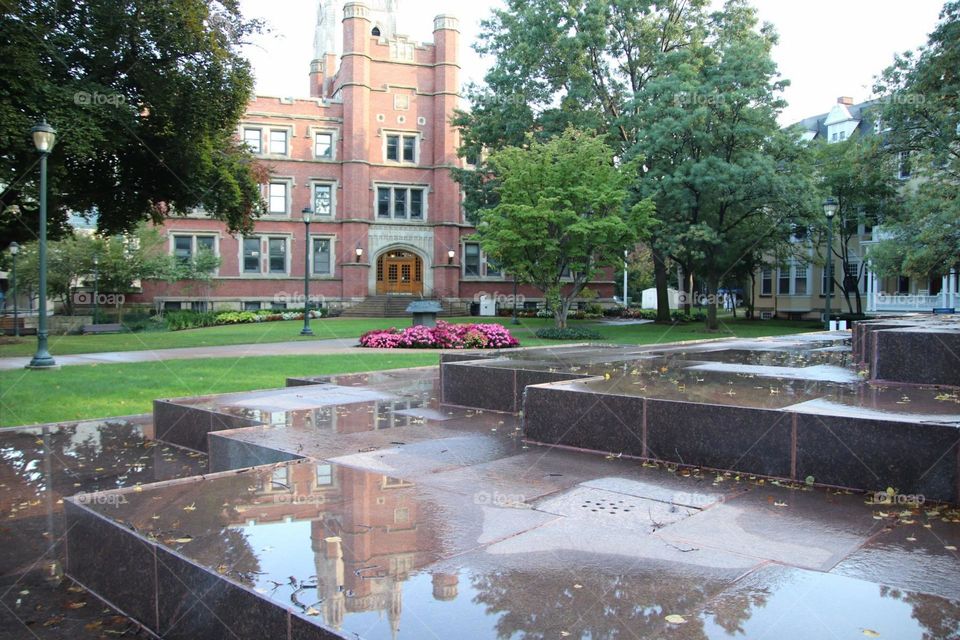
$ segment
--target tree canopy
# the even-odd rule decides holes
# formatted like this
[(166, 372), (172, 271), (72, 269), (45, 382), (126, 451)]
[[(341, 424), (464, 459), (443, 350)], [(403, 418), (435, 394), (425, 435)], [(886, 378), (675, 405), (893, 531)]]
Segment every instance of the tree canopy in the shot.
[(252, 92), (253, 82), (248, 62), (239, 54), (239, 45), (260, 26), (241, 17), (238, 0), (94, 0), (54, 1), (18, 0), (0, 8), (0, 132), (0, 213), (13, 204), (20, 206), (21, 216), (0, 215), (0, 235), (9, 240), (30, 241), (37, 226), (38, 156), (30, 137), (30, 128), (44, 118), (58, 130), (57, 142), (49, 160), (49, 183), (51, 236), (64, 232), (67, 211), (97, 213), (100, 231), (114, 232), (132, 229), (139, 222), (200, 209), (238, 229), (246, 227), (260, 207), (259, 174), (248, 152), (235, 139), (236, 127)]
[(940, 21), (923, 48), (897, 57), (894, 64), (883, 72), (874, 89), (883, 96), (884, 106), (881, 120), (888, 152), (900, 158), (907, 154), (912, 176), (919, 179), (905, 190), (905, 205), (900, 216), (884, 222), (885, 237), (871, 252), (871, 260), (879, 272), (890, 275), (901, 273), (920, 278), (960, 268), (960, 111), (958, 104), (960, 85), (960, 0), (946, 3), (940, 15)]
[(540, 289), (550, 302), (558, 327), (564, 327), (571, 302), (604, 267), (622, 263), (624, 250), (635, 245), (642, 230), (648, 227), (652, 204), (644, 200), (627, 209), (628, 186), (634, 167), (615, 167), (612, 151), (600, 138), (571, 129), (546, 143), (530, 139), (526, 147), (507, 147), (493, 154), (488, 161), (497, 181), (499, 203), (492, 208), (481, 210), (477, 236), (484, 250), (509, 274)]

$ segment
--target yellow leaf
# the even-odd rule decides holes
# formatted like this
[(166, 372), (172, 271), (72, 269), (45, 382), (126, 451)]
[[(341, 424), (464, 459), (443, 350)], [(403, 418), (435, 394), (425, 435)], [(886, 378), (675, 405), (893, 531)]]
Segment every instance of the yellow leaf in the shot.
[(320, 611), (314, 608), (315, 607), (310, 607), (304, 612), (308, 616), (316, 616), (320, 615)]
[(196, 508), (195, 503), (191, 503), (190, 505), (184, 507), (183, 510), (186, 511), (191, 512), (196, 510)]
[(671, 624), (685, 624), (687, 621), (683, 616), (675, 614), (670, 614), (665, 617), (666, 621)]
[(877, 638), (881, 636), (881, 634), (875, 630), (864, 628), (862, 632), (864, 636), (872, 638)]

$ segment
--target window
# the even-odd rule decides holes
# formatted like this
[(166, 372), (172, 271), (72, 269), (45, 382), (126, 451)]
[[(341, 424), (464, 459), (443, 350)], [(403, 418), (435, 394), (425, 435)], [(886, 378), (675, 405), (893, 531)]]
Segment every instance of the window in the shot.
[(200, 251), (205, 251), (210, 253), (216, 255), (216, 237), (211, 235), (175, 235), (173, 238), (173, 246), (174, 254), (177, 260), (182, 263), (189, 263)]
[(910, 178), (912, 170), (909, 151), (905, 152), (900, 152), (898, 155), (898, 178), (902, 180)]
[(312, 272), (317, 275), (330, 275), (332, 271), (331, 264), (331, 239), (327, 238), (312, 238), (313, 245), (312, 252)]
[(480, 247), (478, 243), (464, 243), (464, 276), (471, 276), (476, 277), (480, 276)]
[(425, 218), (425, 189), (416, 187), (377, 187), (377, 217), (385, 219), (413, 220), (420, 221)]
[(269, 254), (269, 273), (286, 273), (287, 269), (286, 262), (286, 248), (287, 242), (286, 238), (271, 237), (268, 242)]
[(910, 294), (910, 278), (906, 276), (901, 275), (897, 277), (897, 294)]
[(496, 262), (487, 257), (486, 262), (485, 268), (487, 277), (502, 277), (502, 270)]
[(319, 216), (332, 216), (333, 212), (332, 203), (332, 185), (326, 184), (318, 184), (314, 186), (314, 213)]
[(847, 135), (848, 134), (844, 131), (841, 131), (839, 134), (839, 140), (842, 141), (846, 139)]
[(807, 295), (807, 266), (804, 264), (797, 264), (793, 266), (794, 272), (794, 286), (793, 295)]
[(332, 159), (333, 155), (333, 134), (329, 132), (320, 132), (315, 134), (315, 157), (318, 158)]
[(262, 153), (262, 130), (258, 128), (244, 128), (243, 133), (243, 138), (244, 142), (251, 152), (255, 154), (259, 154)]
[(260, 238), (243, 238), (243, 273), (260, 273), (261, 269), (260, 256)]
[(278, 468), (273, 471), (271, 480), (272, 488), (276, 489), (280, 488), (289, 489), (289, 467), (284, 466)]
[(380, 37), (381, 35), (381, 31), (379, 27), (380, 26), (374, 26), (371, 32), (371, 35), (375, 37)]
[(193, 236), (174, 236), (174, 254), (178, 262), (183, 263), (188, 263), (192, 258), (193, 253), (192, 246)]
[(778, 294), (783, 295), (790, 295), (790, 285), (791, 281), (790, 272), (790, 267), (789, 266), (778, 269)]
[(324, 465), (317, 465), (316, 470), (316, 484), (319, 486), (325, 486), (333, 484), (332, 471), (332, 465), (326, 464)]
[(287, 214), (287, 183), (283, 182), (271, 182), (268, 188), (268, 213), (273, 214)]
[(388, 161), (413, 163), (416, 162), (417, 142), (417, 135), (387, 134), (386, 139), (385, 157)]
[(245, 301), (242, 305), (243, 311), (259, 311), (261, 308), (261, 303), (253, 301)]
[(279, 155), (287, 155), (287, 138), (288, 132), (285, 130), (270, 130), (269, 137), (269, 150), (270, 154)]
[(764, 267), (761, 272), (761, 288), (760, 295), (764, 296), (768, 296), (772, 295), (772, 269), (768, 267)]

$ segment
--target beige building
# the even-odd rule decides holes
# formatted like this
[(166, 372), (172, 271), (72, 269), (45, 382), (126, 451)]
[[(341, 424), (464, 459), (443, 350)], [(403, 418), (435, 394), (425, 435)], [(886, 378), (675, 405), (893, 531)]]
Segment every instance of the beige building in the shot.
[[(955, 308), (960, 302), (957, 273), (953, 271), (921, 279), (904, 276), (882, 277), (872, 272), (869, 257), (871, 245), (884, 238), (883, 228), (869, 223), (872, 216), (860, 221), (847, 242), (848, 256), (846, 274), (843, 262), (832, 252), (834, 283), (828, 283), (824, 247), (810, 243), (796, 252), (800, 256), (780, 265), (765, 267), (756, 274), (753, 298), (757, 315), (764, 318), (821, 318), (825, 309), (826, 293), (831, 286), (831, 310), (834, 314), (856, 312), (856, 291), (860, 294), (862, 310), (865, 314), (923, 312), (931, 312), (935, 308)], [(875, 100), (854, 105), (849, 97), (841, 97), (829, 112), (805, 119), (799, 123), (804, 130), (804, 141), (825, 140), (829, 143), (839, 142), (855, 135), (877, 135), (882, 131), (877, 114), (879, 105)], [(899, 165), (897, 177), (906, 184), (912, 177), (907, 159), (903, 158)], [(834, 219), (834, 247), (838, 249), (846, 239), (838, 229), (838, 221)], [(849, 304), (842, 288), (835, 285), (846, 280), (849, 284)]]

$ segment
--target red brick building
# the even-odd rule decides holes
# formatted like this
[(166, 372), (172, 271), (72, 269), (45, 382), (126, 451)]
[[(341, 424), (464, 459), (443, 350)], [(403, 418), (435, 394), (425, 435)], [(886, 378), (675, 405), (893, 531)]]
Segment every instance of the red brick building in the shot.
[[(221, 264), (212, 284), (201, 291), (185, 285), (145, 284), (143, 298), (170, 308), (224, 308), (301, 307), (305, 258), (309, 261), (311, 295), (334, 307), (350, 306), (372, 295), (410, 295), (468, 301), (480, 294), (509, 295), (514, 284), (487, 261), (464, 217), (460, 190), (449, 169), (463, 164), (457, 156), (458, 134), (449, 122), (459, 98), (458, 50), (461, 45), (457, 19), (443, 14), (434, 19), (434, 43), (420, 44), (396, 32), (397, 0), (350, 2), (320, 0), (313, 62), (309, 65), (310, 98), (254, 97), (237, 133), (272, 174), (263, 194), (268, 210), (257, 220), (254, 233), (243, 238), (228, 233), (224, 225), (200, 214), (169, 219), (163, 227), (172, 253), (187, 258), (206, 248), (220, 256)], [(301, 211), (306, 207), (313, 211), (308, 245)], [(610, 282), (593, 285), (603, 298), (613, 295)], [(521, 288), (530, 300), (539, 298), (536, 290)]]

